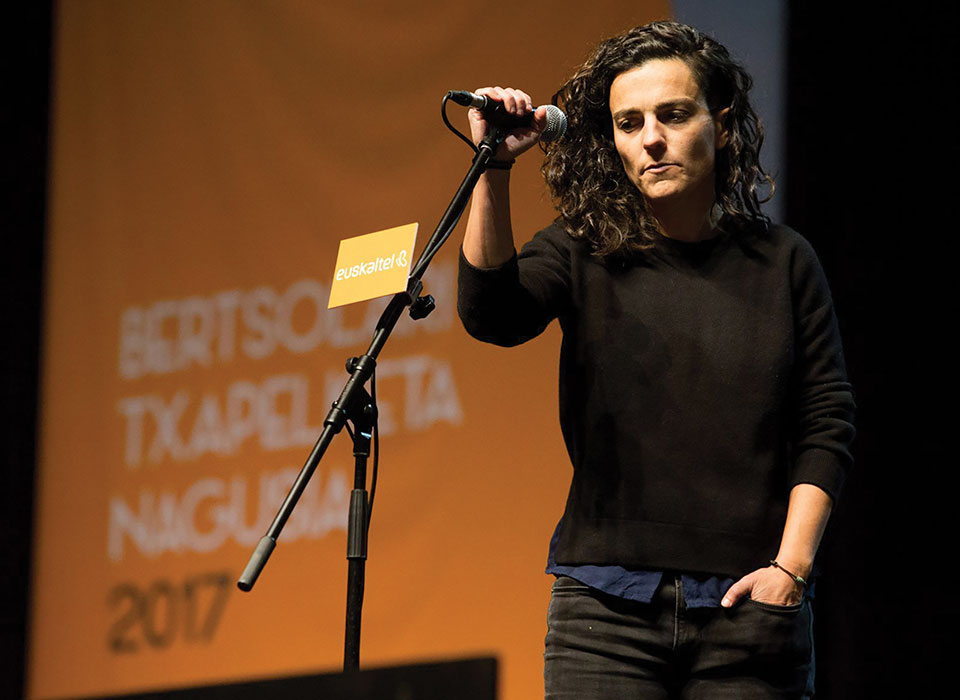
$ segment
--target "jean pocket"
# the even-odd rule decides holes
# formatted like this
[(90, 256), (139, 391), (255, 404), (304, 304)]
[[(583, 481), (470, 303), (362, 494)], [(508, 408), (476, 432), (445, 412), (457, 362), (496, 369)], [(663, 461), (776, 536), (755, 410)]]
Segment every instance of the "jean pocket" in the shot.
[(754, 600), (750, 598), (746, 598), (745, 603), (765, 611), (789, 615), (799, 613), (803, 608), (805, 601), (803, 600), (796, 604), (786, 606), (763, 602)]
[(811, 686), (814, 660), (813, 651), (813, 622), (809, 599), (795, 605), (784, 606), (747, 599), (715, 629), (722, 631), (719, 637), (724, 643), (715, 648), (725, 655), (736, 649), (736, 655), (722, 657), (745, 665), (736, 667), (746, 676), (764, 680), (770, 687), (779, 689), (783, 694), (777, 697), (801, 698)]

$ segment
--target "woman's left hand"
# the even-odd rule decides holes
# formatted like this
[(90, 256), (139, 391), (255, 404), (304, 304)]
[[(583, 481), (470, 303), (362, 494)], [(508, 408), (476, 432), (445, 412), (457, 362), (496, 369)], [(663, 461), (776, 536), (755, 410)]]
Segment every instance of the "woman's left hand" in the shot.
[(800, 603), (803, 597), (803, 588), (782, 570), (770, 566), (749, 573), (731, 586), (724, 596), (721, 605), (725, 607), (731, 607), (739, 602), (742, 598), (747, 597), (757, 602), (780, 606), (791, 606)]

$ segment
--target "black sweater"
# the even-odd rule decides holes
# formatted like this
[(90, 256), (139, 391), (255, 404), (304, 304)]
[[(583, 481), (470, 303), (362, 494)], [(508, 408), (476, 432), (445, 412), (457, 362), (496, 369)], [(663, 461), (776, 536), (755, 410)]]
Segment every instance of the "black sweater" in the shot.
[(841, 343), (827, 282), (813, 250), (801, 236), (786, 227), (774, 226), (759, 234), (724, 233), (704, 242), (685, 243), (665, 238), (651, 251), (607, 263), (591, 255), (587, 242), (572, 240), (557, 223), (540, 232), (505, 266), (483, 270), (471, 266), (461, 255), (458, 308), (466, 330), (477, 339), (508, 347), (540, 334), (553, 318), (559, 318), (563, 334), (560, 362), (560, 424), (574, 471), (556, 551), (557, 564), (604, 564), (739, 576), (766, 564), (777, 552), (785, 518), (789, 490), (798, 483), (814, 483), (836, 499), (851, 461), (853, 397), (845, 372)]

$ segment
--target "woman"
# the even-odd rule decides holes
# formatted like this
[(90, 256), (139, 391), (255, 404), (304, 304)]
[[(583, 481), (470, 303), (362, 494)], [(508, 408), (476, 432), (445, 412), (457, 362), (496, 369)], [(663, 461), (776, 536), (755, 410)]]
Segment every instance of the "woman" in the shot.
[[(758, 164), (763, 132), (747, 98), (751, 80), (718, 43), (685, 24), (662, 22), (636, 28), (602, 43), (554, 98), (570, 119), (566, 138), (547, 146), (543, 171), (561, 216), (515, 255), (510, 219), (509, 168), (545, 127), (545, 109), (536, 110), (532, 127), (508, 134), (474, 192), (462, 250), (459, 308), (466, 329), (480, 340), (511, 346), (538, 335), (554, 317), (561, 323), (560, 418), (574, 472), (566, 508), (551, 545), (548, 572), (557, 576), (548, 617), (544, 675), (547, 698), (810, 697), (813, 691), (812, 618), (807, 594), (817, 547), (851, 460), (853, 402), (827, 282), (810, 245), (795, 232), (772, 223), (760, 212), (758, 188), (770, 181)], [(529, 96), (514, 88), (478, 90), (517, 115), (533, 109)], [(471, 112), (471, 130), (477, 144), (488, 131), (480, 112)]]

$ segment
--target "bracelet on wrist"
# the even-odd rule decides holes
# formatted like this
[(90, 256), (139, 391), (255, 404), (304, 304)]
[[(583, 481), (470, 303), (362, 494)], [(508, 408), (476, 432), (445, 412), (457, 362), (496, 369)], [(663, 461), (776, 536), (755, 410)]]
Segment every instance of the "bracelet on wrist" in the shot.
[(775, 560), (770, 560), (770, 565), (782, 571), (793, 579), (794, 583), (801, 587), (806, 587), (807, 583), (805, 579), (783, 567)]
[(485, 167), (489, 169), (510, 170), (515, 162), (515, 158), (508, 161), (498, 160), (494, 160), (490, 159), (492, 160), (488, 160)]

